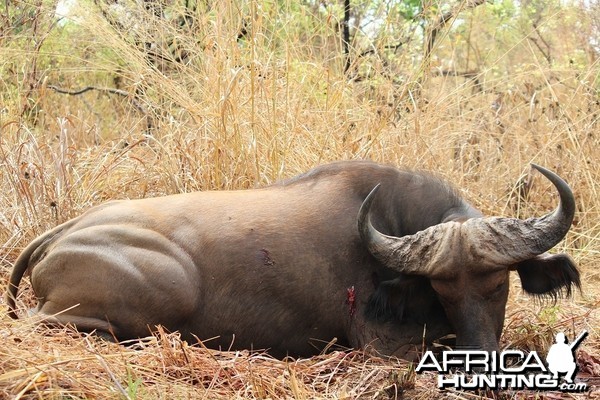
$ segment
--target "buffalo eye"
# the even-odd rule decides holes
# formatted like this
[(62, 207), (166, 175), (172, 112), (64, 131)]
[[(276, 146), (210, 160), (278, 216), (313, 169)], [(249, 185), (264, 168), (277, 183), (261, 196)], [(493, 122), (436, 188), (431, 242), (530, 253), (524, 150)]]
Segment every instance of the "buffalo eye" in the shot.
[(502, 295), (504, 293), (506, 285), (507, 285), (507, 279), (504, 279), (497, 283), (493, 286), (489, 285), (491, 286), (491, 290), (488, 291), (483, 294), (485, 299), (493, 299), (497, 297)]

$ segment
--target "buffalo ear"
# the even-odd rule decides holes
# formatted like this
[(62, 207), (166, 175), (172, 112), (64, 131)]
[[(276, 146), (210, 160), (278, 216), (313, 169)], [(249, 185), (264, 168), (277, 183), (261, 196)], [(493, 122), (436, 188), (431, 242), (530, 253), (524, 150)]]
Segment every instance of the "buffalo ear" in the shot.
[(571, 296), (573, 285), (581, 291), (580, 275), (578, 269), (572, 259), (566, 254), (551, 254), (545, 253), (517, 264), (516, 268), (520, 277), (522, 288), (528, 293), (540, 297), (551, 297), (554, 301), (561, 295)]

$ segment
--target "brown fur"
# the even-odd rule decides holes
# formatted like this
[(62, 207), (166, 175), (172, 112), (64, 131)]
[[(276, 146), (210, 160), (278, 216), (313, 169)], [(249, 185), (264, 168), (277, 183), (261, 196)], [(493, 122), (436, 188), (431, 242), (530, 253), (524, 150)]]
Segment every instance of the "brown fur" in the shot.
[[(109, 202), (96, 207), (34, 240), (17, 260), (10, 280), (8, 302), (13, 317), (18, 284), (27, 269), (31, 270), (31, 282), (39, 302), (36, 313), (52, 323), (73, 323), (82, 331), (96, 330), (121, 340), (146, 336), (157, 324), (181, 333), (187, 340), (216, 338), (205, 344), (217, 348), (268, 348), (274, 356), (315, 354), (334, 337), (340, 344), (355, 347), (370, 345), (385, 353), (404, 354), (410, 347), (421, 343), (425, 329), (427, 343), (450, 332), (458, 333), (458, 343), (493, 349), (501, 331), (508, 288), (507, 273), (487, 276), (468, 276), (457, 263), (455, 276), (445, 282), (404, 275), (378, 262), (362, 243), (357, 230), (356, 217), (361, 204), (375, 184), (381, 182), (381, 189), (371, 211), (372, 223), (385, 234), (400, 236), (412, 234), (441, 222), (481, 217), (480, 213), (464, 201), (448, 185), (431, 176), (367, 162), (354, 161), (325, 165), (281, 184), (255, 190), (187, 193), (157, 198)], [(416, 295), (405, 296), (408, 283)], [(349, 312), (349, 292), (355, 312)]]

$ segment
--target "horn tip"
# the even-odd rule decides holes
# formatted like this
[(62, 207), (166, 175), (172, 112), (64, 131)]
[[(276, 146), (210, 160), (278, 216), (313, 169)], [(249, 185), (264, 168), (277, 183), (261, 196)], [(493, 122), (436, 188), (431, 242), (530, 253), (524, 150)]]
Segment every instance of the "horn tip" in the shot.
[(574, 195), (568, 184), (557, 174), (545, 168), (531, 162), (531, 166), (552, 182), (552, 183), (558, 190), (561, 202), (559, 208), (566, 216), (566, 220), (568, 220), (568, 226), (570, 226), (573, 219), (576, 208)]
[(360, 207), (358, 215), (358, 224), (360, 233), (362, 238), (366, 233), (368, 224), (369, 214), (370, 207), (375, 197), (376, 193), (382, 184), (380, 182), (376, 184), (363, 201)]
[(368, 208), (372, 202), (375, 196), (381, 185), (381, 181), (374, 186), (366, 197), (363, 201), (362, 207)]
[(558, 181), (559, 182), (564, 182), (564, 186), (567, 183), (555, 173), (548, 169), (537, 164), (533, 163), (530, 163), (531, 167), (539, 172), (547, 178), (554, 183), (554, 182)]
[(540, 172), (547, 171), (547, 169), (539, 165), (534, 163), (530, 163), (530, 166), (534, 169)]

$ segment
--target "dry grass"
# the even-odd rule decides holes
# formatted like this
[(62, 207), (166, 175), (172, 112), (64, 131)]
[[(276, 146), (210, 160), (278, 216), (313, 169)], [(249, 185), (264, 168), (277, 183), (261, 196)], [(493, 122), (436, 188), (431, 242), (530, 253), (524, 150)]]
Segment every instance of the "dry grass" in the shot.
[[(435, 172), (456, 183), (469, 200), (488, 214), (526, 217), (543, 213), (555, 206), (556, 195), (538, 175), (529, 176), (530, 161), (554, 169), (572, 185), (579, 207), (573, 228), (556, 250), (569, 252), (581, 268), (584, 293), (556, 304), (541, 304), (523, 294), (514, 275), (502, 345), (545, 352), (557, 330), (572, 337), (584, 328), (591, 332), (578, 353), (586, 361), (585, 376), (596, 377), (595, 392), (579, 395), (503, 391), (498, 393), (438, 392), (433, 375), (415, 375), (408, 363), (355, 351), (338, 351), (305, 360), (275, 360), (262, 353), (220, 353), (181, 342), (176, 335), (163, 333), (130, 348), (107, 343), (69, 331), (36, 326), (26, 319), (11, 321), (0, 299), (0, 398), (384, 398), (515, 399), (598, 398), (600, 267), (599, 73), (598, 62), (575, 51), (585, 47), (580, 36), (594, 23), (593, 16), (573, 7), (547, 13), (541, 23), (546, 40), (554, 47), (554, 64), (547, 65), (528, 37), (537, 37), (532, 28), (514, 27), (504, 31), (488, 25), (493, 19), (489, 10), (475, 9), (469, 46), (456, 37), (459, 27), (439, 40), (431, 70), (422, 70), (415, 37), (396, 58), (374, 57), (356, 60), (357, 71), (369, 71), (369, 80), (349, 80), (340, 72), (343, 61), (334, 16), (284, 1), (276, 3), (219, 1), (199, 17), (193, 31), (183, 36), (174, 24), (167, 24), (138, 9), (134, 20), (143, 22), (115, 30), (99, 12), (81, 11), (81, 27), (56, 28), (45, 5), (25, 3), (37, 24), (8, 32), (0, 41), (0, 261), (0, 287), (6, 287), (11, 266), (21, 249), (39, 233), (107, 199), (146, 197), (193, 190), (245, 188), (264, 185), (331, 160), (363, 158)], [(477, 65), (479, 87), (465, 77), (435, 74), (448, 64), (467, 69)], [(87, 85), (124, 90), (128, 97), (104, 90), (92, 90), (74, 97), (55, 92), (51, 85), (73, 90)], [(20, 299), (22, 312), (35, 301), (26, 281)], [(172, 38), (187, 57), (183, 63), (173, 61)], [(235, 40), (245, 18), (250, 18), (248, 38)], [(141, 44), (152, 37), (155, 58), (150, 61)], [(469, 65), (460, 64), (468, 47), (479, 55)], [(579, 24), (576, 30), (562, 23)]]
[[(12, 361), (6, 364), (6, 373), (0, 375), (0, 380), (5, 394), (22, 395), (29, 392), (29, 397), (54, 398), (74, 397), (79, 398), (228, 398), (315, 398), (315, 393), (324, 398), (354, 398), (364, 396), (386, 398), (392, 393), (401, 391), (407, 380), (414, 387), (414, 375), (409, 374), (406, 362), (394, 361), (366, 355), (357, 351), (335, 352), (305, 360), (276, 360), (263, 353), (235, 352), (219, 352), (200, 347), (191, 347), (173, 334), (158, 333), (156, 337), (139, 343), (133, 348), (107, 343), (91, 337), (82, 337), (66, 329), (31, 333), (34, 329), (29, 325), (27, 331), (7, 333), (4, 339), (11, 344)], [(44, 333), (48, 335), (42, 343), (49, 353), (39, 351), (40, 341), (36, 336)], [(23, 365), (17, 360), (30, 360), (29, 364)]]

